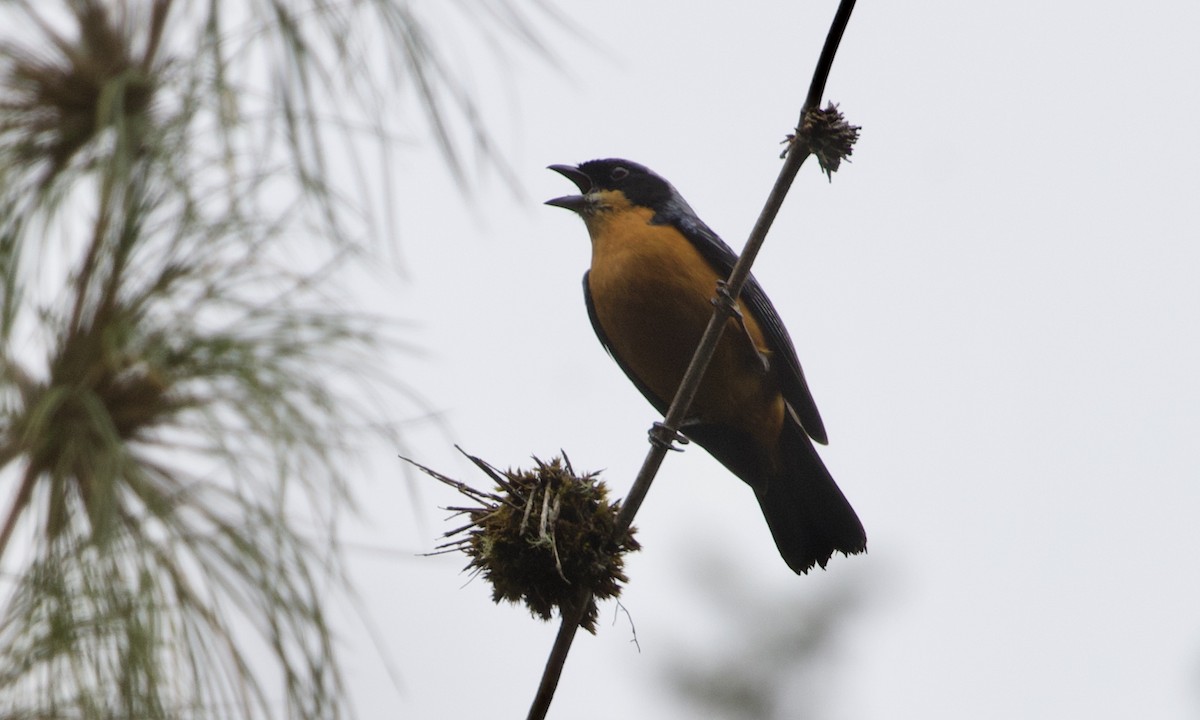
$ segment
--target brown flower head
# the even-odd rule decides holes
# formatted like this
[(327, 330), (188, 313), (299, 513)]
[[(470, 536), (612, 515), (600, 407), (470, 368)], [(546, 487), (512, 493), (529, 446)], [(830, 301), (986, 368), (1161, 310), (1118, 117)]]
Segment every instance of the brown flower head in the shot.
[(493, 601), (523, 602), (532, 614), (548, 621), (556, 607), (564, 614), (578, 603), (585, 591), (590, 591), (581, 626), (593, 634), (598, 611), (595, 599), (618, 598), (622, 586), (628, 579), (623, 570), (624, 554), (639, 549), (632, 527), (619, 539), (614, 536), (620, 502), (608, 502), (607, 486), (593, 473), (577, 475), (565, 456), (544, 462), (534, 457), (535, 468), (500, 471), (478, 457), (466, 456), (498, 485), (493, 493), (482, 492), (413, 462), (418, 468), (478, 503), (475, 507), (448, 508), (471, 519), (468, 524), (445, 533), (449, 541), (439, 546), (439, 552), (463, 551), (469, 558), (467, 569), (480, 574), (493, 586)]

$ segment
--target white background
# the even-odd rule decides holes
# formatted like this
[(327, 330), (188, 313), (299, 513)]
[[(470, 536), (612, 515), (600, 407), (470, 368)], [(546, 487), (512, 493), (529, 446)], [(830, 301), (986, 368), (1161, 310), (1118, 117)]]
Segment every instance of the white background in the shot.
[[(868, 528), (869, 555), (834, 559), (827, 571), (795, 577), (777, 555), (750, 491), (697, 448), (669, 458), (638, 519), (644, 550), (631, 558), (624, 602), (636, 626), (639, 651), (624, 613), (602, 606), (599, 636), (578, 637), (550, 717), (578, 719), (704, 717), (660, 689), (666, 664), (681, 651), (721, 658), (742, 626), (794, 622), (811, 603), (851, 588), (861, 604), (845, 620), (813, 696), (794, 700), (825, 718), (1195, 718), (1200, 705), (1200, 168), (1196, 126), (1200, 111), (1200, 6), (1193, 2), (860, 2), (825, 94), (864, 130), (852, 159), (831, 182), (806, 165), (754, 269), (790, 328), (831, 437), (823, 456)], [(598, 469), (622, 495), (646, 452), (645, 432), (656, 415), (597, 344), (586, 317), (579, 283), (590, 253), (581, 221), (541, 202), (574, 189), (543, 166), (617, 155), (644, 163), (672, 181), (707, 222), (739, 249), (780, 166), (777, 143), (794, 123), (835, 3), (614, 2), (570, 4), (565, 12), (590, 40), (547, 26), (558, 59), (553, 67), (517, 51), (504, 63), (466, 41), (445, 40), (471, 79), (520, 187), (484, 170), (468, 196), (442, 175), (433, 154), (414, 148), (394, 190), (405, 279), (367, 293), (367, 301), (404, 319), (423, 354), (395, 357), (401, 376), (426, 397), (437, 419), (413, 417), (404, 448), (379, 447), (356, 491), (365, 519), (348, 530), (353, 574), (371, 629), (348, 614), (342, 631), (352, 693), (363, 718), (524, 717), (556, 629), (515, 607), (491, 605), (487, 584), (460, 574), (461, 557), (426, 558), (456, 496), (394, 460), (399, 451), (460, 479), (485, 484), (451, 444), (505, 467), (566, 450), (578, 469)], [(713, 611), (710, 587), (694, 580), (717, 559), (727, 591), (758, 600)], [(376, 644), (395, 666), (396, 685), (385, 670)]]

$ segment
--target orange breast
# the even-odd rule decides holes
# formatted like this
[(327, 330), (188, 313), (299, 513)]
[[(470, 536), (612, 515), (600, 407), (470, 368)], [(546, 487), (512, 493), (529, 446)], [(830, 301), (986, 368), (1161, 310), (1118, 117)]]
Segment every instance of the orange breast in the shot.
[[(593, 250), (589, 283), (594, 311), (616, 357), (665, 404), (670, 402), (712, 313), (711, 301), (720, 276), (699, 253), (674, 227), (649, 224), (652, 213), (643, 207), (599, 214), (588, 221)], [(758, 323), (750, 314), (743, 312), (744, 323), (730, 319), (688, 417), (732, 426), (761, 439), (766, 447), (773, 447), (784, 419), (784, 403), (773, 373), (762, 362), (771, 356)]]

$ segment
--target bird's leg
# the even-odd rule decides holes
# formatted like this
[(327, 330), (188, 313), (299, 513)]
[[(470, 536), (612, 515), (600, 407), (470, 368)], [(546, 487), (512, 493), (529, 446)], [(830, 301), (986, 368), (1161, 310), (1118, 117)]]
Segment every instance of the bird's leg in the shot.
[(722, 279), (718, 281), (716, 292), (718, 294), (711, 301), (714, 305), (723, 307), (740, 328), (742, 336), (748, 341), (754, 354), (761, 361), (763, 372), (770, 371), (770, 363), (769, 356), (760, 350), (754, 342), (745, 324), (745, 318), (736, 300), (729, 290), (727, 281)]
[(723, 307), (728, 315), (736, 319), (739, 325), (744, 328), (744, 318), (738, 305), (737, 300), (733, 296), (729, 289), (727, 280), (721, 279), (717, 281), (716, 296), (710, 301), (716, 306)]

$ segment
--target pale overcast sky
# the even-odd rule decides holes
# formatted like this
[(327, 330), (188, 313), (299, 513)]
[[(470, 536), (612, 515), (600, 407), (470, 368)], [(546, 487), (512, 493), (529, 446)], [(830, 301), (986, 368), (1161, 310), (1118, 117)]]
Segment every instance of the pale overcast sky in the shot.
[[(793, 699), (822, 718), (1195, 718), (1200, 707), (1200, 149), (1194, 127), (1200, 114), (1200, 5), (1195, 2), (859, 2), (825, 95), (864, 129), (851, 163), (827, 183), (812, 163), (797, 182), (754, 270), (790, 329), (831, 438), (821, 454), (867, 526), (869, 555), (834, 559), (826, 571), (797, 578), (778, 557), (750, 490), (696, 447), (669, 457), (637, 521), (644, 550), (631, 558), (624, 604), (637, 628), (638, 650), (625, 615), (604, 605), (599, 635), (578, 637), (551, 718), (705, 718), (658, 689), (666, 663), (682, 649), (719, 658), (737, 653), (728, 631), (756, 622), (784, 626), (812, 603), (852, 588), (860, 604), (842, 623), (816, 697)], [(423, 357), (397, 356), (395, 364), (439, 414), (440, 425), (413, 420), (404, 453), (463, 480), (483, 482), (453, 451), (454, 442), (502, 467), (567, 450), (578, 469), (597, 469), (623, 495), (646, 451), (645, 431), (657, 417), (595, 340), (579, 288), (589, 257), (587, 233), (576, 216), (540, 203), (573, 188), (544, 166), (618, 155), (644, 163), (672, 181), (706, 222), (739, 249), (778, 170), (778, 143), (794, 122), (836, 2), (617, 2), (568, 4), (565, 12), (603, 47), (556, 34), (557, 68), (516, 53), (508, 65), (459, 43), (520, 189), (487, 172), (467, 203), (442, 174), (432, 153), (414, 150), (399, 176), (395, 202), (407, 280), (368, 298), (410, 322)], [(346, 623), (351, 689), (363, 718), (524, 718), (558, 624), (533, 621), (522, 608), (491, 605), (488, 585), (460, 574), (461, 557), (414, 558), (432, 548), (453, 495), (430, 481), (405, 479), (394, 448), (383, 447), (356, 492), (368, 520), (347, 530), (355, 545), (396, 551), (351, 550), (354, 577), (374, 627)], [(718, 559), (732, 567), (723, 581), (763, 600), (714, 613), (694, 575)], [(368, 634), (392, 657), (401, 687), (391, 685)]]

